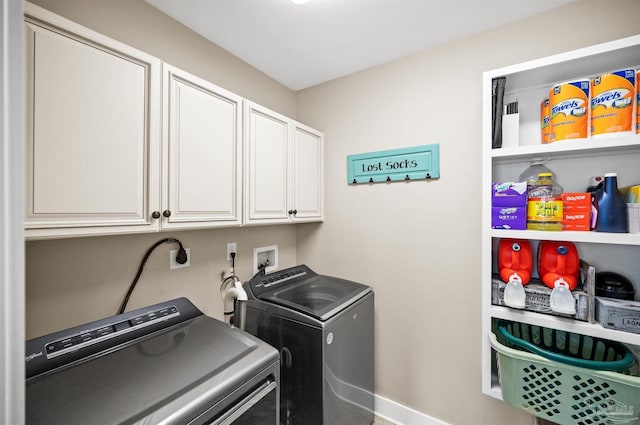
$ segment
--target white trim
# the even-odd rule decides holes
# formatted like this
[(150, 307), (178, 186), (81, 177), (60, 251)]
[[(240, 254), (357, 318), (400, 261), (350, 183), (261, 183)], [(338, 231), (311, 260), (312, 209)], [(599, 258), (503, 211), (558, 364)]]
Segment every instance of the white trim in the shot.
[(375, 394), (375, 415), (384, 420), (392, 423), (395, 425), (450, 425), (450, 424), (430, 416), (381, 396)]
[(24, 243), (23, 220), (23, 162), (24, 131), (23, 36), (23, 10), (24, 4), (22, 0), (1, 0), (0, 5), (0, 234), (0, 343), (3, 348), (0, 353), (0, 423), (20, 425), (24, 423), (24, 335)]

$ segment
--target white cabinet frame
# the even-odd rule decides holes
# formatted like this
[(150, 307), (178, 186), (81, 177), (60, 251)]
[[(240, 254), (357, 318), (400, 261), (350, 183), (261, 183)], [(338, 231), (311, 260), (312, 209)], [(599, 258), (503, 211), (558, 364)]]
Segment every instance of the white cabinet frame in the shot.
[(3, 59), (0, 63), (0, 170), (0, 208), (2, 244), (0, 246), (0, 289), (1, 295), (0, 338), (2, 349), (0, 356), (0, 399), (2, 403), (0, 410), (0, 423), (20, 425), (24, 424), (25, 412), (24, 346), (25, 334), (24, 312), (25, 308), (25, 294), (23, 222), (23, 178), (24, 174), (23, 153), (23, 144), (16, 141), (23, 140), (24, 99), (23, 48), (23, 1), (1, 0), (0, 8), (0, 54)]

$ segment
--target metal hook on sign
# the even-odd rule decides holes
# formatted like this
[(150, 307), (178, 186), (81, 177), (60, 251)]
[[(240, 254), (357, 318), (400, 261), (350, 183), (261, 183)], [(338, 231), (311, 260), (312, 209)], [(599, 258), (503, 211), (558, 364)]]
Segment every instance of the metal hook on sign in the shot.
[(390, 176), (387, 176), (386, 181), (388, 182), (392, 181), (391, 180)]
[(369, 181), (369, 183), (373, 183), (374, 182), (373, 178), (370, 178)]
[(406, 175), (404, 179), (406, 181), (410, 180), (410, 179), (409, 175)]
[(357, 181), (354, 177), (352, 184), (357, 184)]
[(428, 173), (427, 173), (425, 178), (427, 179), (431, 179), (431, 175)]

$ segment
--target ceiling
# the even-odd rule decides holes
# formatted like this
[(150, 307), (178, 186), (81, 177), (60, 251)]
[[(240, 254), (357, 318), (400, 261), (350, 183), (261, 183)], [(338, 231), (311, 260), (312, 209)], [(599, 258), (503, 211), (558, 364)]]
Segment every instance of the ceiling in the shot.
[(290, 0), (145, 0), (157, 8), (284, 85), (296, 91), (387, 62), (414, 54), (445, 43), (460, 39), (562, 6), (577, 0), (311, 0), (303, 4), (295, 4)]

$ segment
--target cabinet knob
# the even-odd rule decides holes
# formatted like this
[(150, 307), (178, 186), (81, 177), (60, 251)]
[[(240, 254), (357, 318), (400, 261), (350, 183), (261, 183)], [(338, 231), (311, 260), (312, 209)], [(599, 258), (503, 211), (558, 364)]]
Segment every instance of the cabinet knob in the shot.
[(153, 219), (157, 219), (160, 218), (160, 212), (158, 211), (153, 211), (151, 215), (151, 216)]
[(294, 215), (298, 214), (297, 213), (297, 209), (295, 209), (290, 212)]
[(163, 214), (164, 217), (169, 218), (171, 215), (171, 211), (169, 210), (164, 210), (162, 214)]

